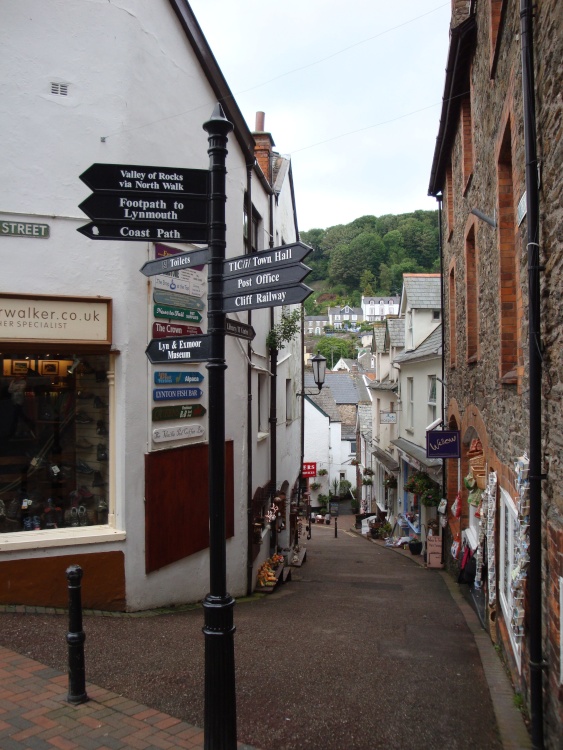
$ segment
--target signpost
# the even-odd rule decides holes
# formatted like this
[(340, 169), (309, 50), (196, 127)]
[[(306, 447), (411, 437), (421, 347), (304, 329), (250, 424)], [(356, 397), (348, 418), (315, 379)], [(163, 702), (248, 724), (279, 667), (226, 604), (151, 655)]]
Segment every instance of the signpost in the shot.
[(312, 252), (312, 248), (300, 242), (296, 242), (291, 244), (280, 246), (271, 250), (263, 252), (248, 254), (225, 260), (224, 263), (223, 274), (225, 278), (232, 276), (241, 275), (261, 270), (265, 271), (279, 268), (286, 265), (292, 265), (300, 262)]
[(170, 337), (151, 340), (146, 349), (147, 356), (152, 364), (179, 362), (197, 362), (208, 361), (210, 354), (210, 336), (206, 334), (201, 336), (179, 337)]
[(174, 307), (185, 308), (192, 310), (196, 310), (203, 311), (205, 307), (205, 303), (200, 298), (186, 294), (180, 294), (170, 291), (163, 291), (153, 290), (153, 299), (155, 303)]
[(185, 336), (198, 335), (203, 333), (202, 329), (198, 326), (189, 325), (178, 323), (168, 323), (154, 322), (152, 332), (153, 338), (160, 338), (178, 336)]
[(154, 442), (165, 442), (175, 440), (187, 439), (197, 437), (202, 437), (205, 433), (204, 427), (199, 424), (187, 424), (187, 425), (160, 427), (153, 429), (152, 438)]
[(258, 272), (236, 277), (228, 277), (224, 280), (223, 287), (224, 295), (241, 294), (249, 291), (269, 289), (279, 289), (291, 284), (299, 282), (307, 276), (311, 269), (301, 263), (297, 263), (292, 265), (286, 266), (272, 270)]
[(255, 338), (255, 331), (252, 326), (226, 317), (225, 320), (225, 327), (226, 333), (233, 336), (251, 341)]
[(155, 275), (167, 273), (178, 270), (208, 263), (210, 256), (209, 248), (173, 255), (151, 261), (147, 261), (140, 270), (145, 275), (149, 277)]
[(204, 406), (200, 404), (185, 404), (181, 405), (176, 405), (157, 407), (152, 408), (152, 421), (163, 421), (177, 419), (185, 419), (196, 418), (204, 416), (206, 412), (206, 410)]
[(154, 383), (158, 385), (169, 385), (184, 384), (201, 383), (204, 379), (204, 375), (198, 372), (167, 372), (158, 371), (154, 373)]
[(158, 401), (171, 400), (194, 399), (201, 398), (203, 391), (197, 387), (175, 387), (171, 388), (157, 388), (153, 389), (153, 400)]
[(78, 206), (94, 221), (77, 229), (80, 233), (94, 240), (150, 241), (172, 240), (178, 242), (206, 243), (208, 224), (208, 194), (209, 174), (207, 170), (199, 170), (95, 163), (79, 177), (94, 192)]
[(224, 297), (223, 304), (223, 310), (225, 313), (256, 309), (267, 307), (279, 306), (299, 303), (306, 299), (314, 290), (303, 284), (298, 284), (287, 288), (261, 292), (255, 292)]

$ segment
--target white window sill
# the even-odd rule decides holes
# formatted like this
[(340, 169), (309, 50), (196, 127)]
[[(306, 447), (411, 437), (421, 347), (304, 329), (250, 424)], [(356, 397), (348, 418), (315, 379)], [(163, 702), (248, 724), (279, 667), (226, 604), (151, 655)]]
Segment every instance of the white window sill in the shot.
[(15, 532), (8, 534), (1, 534), (0, 539), (0, 553), (5, 552), (42, 548), (50, 548), (121, 541), (126, 538), (126, 532), (103, 525), (86, 527), (69, 527), (71, 528)]

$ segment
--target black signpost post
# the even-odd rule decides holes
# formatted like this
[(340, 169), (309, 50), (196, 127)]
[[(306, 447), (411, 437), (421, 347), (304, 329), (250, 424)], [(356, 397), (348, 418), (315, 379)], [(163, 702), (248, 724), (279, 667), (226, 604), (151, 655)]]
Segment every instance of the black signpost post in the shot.
[[(237, 746), (233, 609), (235, 601), (226, 589), (225, 424), (225, 334), (251, 341), (256, 334), (252, 326), (226, 317), (226, 313), (300, 303), (313, 291), (300, 282), (311, 270), (300, 262), (313, 250), (300, 242), (226, 260), (226, 228), (225, 221), (227, 140), (234, 126), (226, 119), (221, 105), (217, 104), (210, 119), (202, 126), (208, 134), (209, 170), (203, 170), (111, 164), (93, 164), (79, 178), (94, 191), (80, 206), (93, 221), (77, 230), (91, 239), (148, 242), (166, 239), (180, 243), (209, 244), (206, 248), (149, 261), (140, 270), (149, 277), (208, 263), (208, 333), (200, 335), (154, 338), (146, 348), (147, 357), (153, 365), (206, 361), (209, 374), (209, 554), (210, 588), (204, 601), (205, 671), (204, 750), (235, 750)], [(196, 296), (154, 290), (155, 317), (199, 323), (205, 303)], [(156, 406), (152, 411), (153, 421), (202, 417), (206, 411), (202, 404)]]
[(233, 126), (226, 118), (219, 102), (210, 119), (203, 126), (208, 134), (210, 165), (210, 221), (209, 244), (211, 259), (208, 271), (208, 330), (211, 340), (211, 350), (207, 368), (209, 372), (209, 489), (210, 589), (204, 601), (205, 671), (204, 750), (235, 750), (237, 744), (236, 733), (236, 708), (233, 609), (235, 602), (226, 589), (226, 523), (225, 500), (225, 314), (222, 308), (223, 267), (226, 247), (226, 227), (225, 223), (227, 138)]

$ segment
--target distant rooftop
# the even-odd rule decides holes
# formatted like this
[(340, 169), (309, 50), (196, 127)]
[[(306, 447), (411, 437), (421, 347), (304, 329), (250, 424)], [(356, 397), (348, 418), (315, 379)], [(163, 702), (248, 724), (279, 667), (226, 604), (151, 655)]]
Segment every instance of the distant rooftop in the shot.
[(441, 309), (441, 278), (440, 274), (403, 274), (403, 281), (404, 287), (403, 292), (410, 307), (418, 309)]

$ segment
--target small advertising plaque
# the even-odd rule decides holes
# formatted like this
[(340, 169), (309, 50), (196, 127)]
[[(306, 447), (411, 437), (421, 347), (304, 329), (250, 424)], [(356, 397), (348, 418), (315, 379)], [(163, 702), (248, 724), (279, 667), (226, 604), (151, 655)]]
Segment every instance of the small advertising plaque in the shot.
[(433, 430), (426, 433), (426, 452), (427, 458), (460, 458), (460, 431)]
[(304, 477), (315, 477), (317, 474), (317, 466), (316, 462), (303, 462), (302, 475)]

